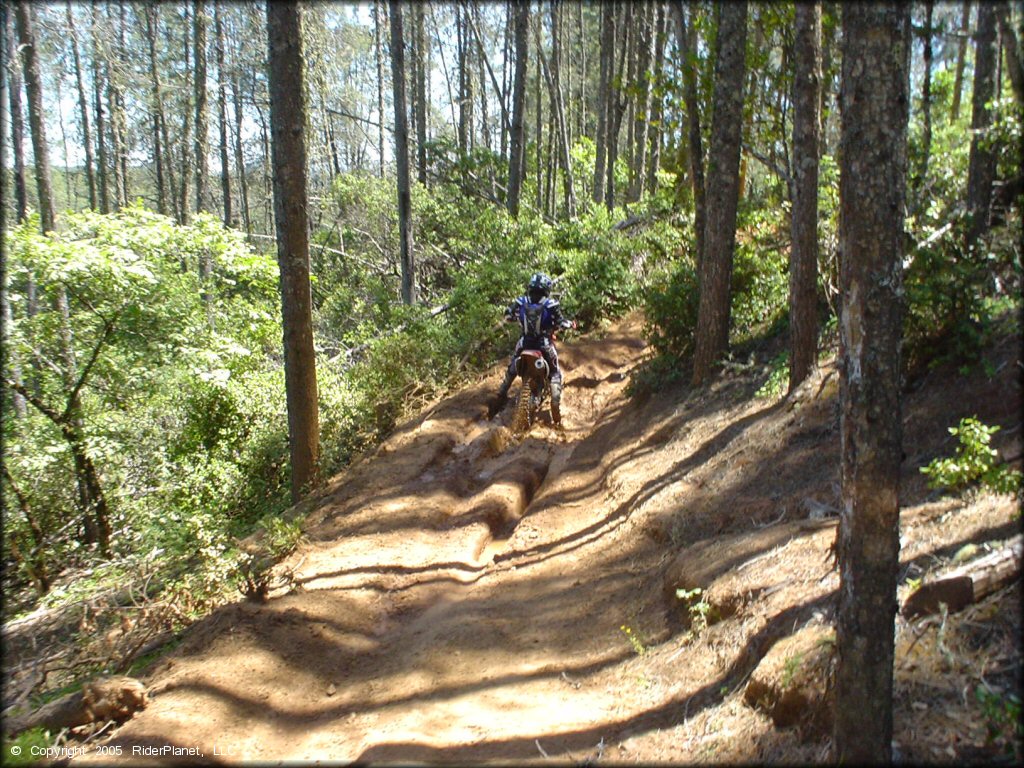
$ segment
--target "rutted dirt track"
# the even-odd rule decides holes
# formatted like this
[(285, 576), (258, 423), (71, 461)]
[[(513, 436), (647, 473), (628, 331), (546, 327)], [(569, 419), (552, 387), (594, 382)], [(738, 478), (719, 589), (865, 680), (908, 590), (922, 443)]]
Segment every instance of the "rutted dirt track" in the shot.
[[(294, 570), (294, 587), (262, 604), (241, 602), (221, 609), (189, 630), (182, 645), (150, 671), (151, 704), (109, 739), (130, 757), (132, 746), (198, 747), (206, 761), (447, 762), (610, 759), (635, 760), (759, 759), (777, 744), (770, 719), (742, 705), (736, 693), (772, 643), (804, 626), (826, 627), (837, 578), (827, 558), (835, 520), (808, 520), (807, 501), (835, 506), (838, 475), (834, 369), (825, 367), (797, 399), (770, 401), (753, 399), (754, 377), (727, 377), (699, 397), (658, 392), (642, 403), (625, 397), (628, 375), (644, 355), (639, 318), (631, 317), (601, 336), (563, 345), (565, 433), (537, 423), (523, 441), (512, 439), (505, 427), (513, 408), (487, 422), (484, 404), (499, 380), (498, 374), (437, 404), (399, 429), (387, 442), (307, 501), (306, 542), (281, 568)], [(904, 563), (921, 562), (960, 541), (998, 536), (1013, 528), (1014, 504), (984, 501), (951, 524), (948, 502), (905, 509), (903, 526), (920, 537), (903, 548)], [(673, 587), (703, 586), (721, 618), (695, 641), (680, 630), (687, 618)], [(996, 381), (997, 420), (1012, 419), (1021, 392)], [(922, 417), (921, 428), (941, 434), (945, 426)], [(907, 437), (923, 442), (911, 420)], [(789, 751), (792, 761), (817, 757)], [(920, 488), (915, 466), (906, 475)]]

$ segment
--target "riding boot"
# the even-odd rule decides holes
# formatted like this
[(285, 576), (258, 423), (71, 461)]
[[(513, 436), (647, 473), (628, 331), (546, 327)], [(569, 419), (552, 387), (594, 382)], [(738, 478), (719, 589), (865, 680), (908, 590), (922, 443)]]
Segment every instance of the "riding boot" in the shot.
[(560, 407), (560, 403), (562, 388), (562, 383), (559, 377), (557, 381), (553, 379), (550, 384), (551, 400), (551, 413), (554, 426), (559, 429), (562, 428)]

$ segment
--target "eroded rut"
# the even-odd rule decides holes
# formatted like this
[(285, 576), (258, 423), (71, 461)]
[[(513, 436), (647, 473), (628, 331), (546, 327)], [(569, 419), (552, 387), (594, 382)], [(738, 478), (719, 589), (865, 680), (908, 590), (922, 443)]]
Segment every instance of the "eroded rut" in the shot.
[(489, 422), (483, 406), (498, 380), (496, 375), (447, 399), (397, 431), (381, 448), (334, 480), (317, 498), (307, 501), (306, 544), (280, 568), (294, 571), (293, 588), (262, 605), (241, 603), (225, 607), (191, 629), (182, 645), (150, 674), (152, 701), (149, 708), (118, 730), (109, 743), (125, 747), (173, 745), (198, 748), (206, 760), (437, 760), (446, 746), (462, 745), (452, 759), (466, 759), (476, 746), (489, 758), (523, 756), (522, 733), (581, 728), (616, 707), (607, 691), (581, 697), (575, 677), (621, 658), (623, 651), (587, 639), (584, 631), (591, 618), (580, 599), (579, 546), (572, 535), (591, 524), (580, 501), (595, 491), (601, 445), (587, 444), (622, 404), (626, 375), (644, 353), (635, 317), (604, 337), (563, 346), (565, 433), (538, 422), (523, 439), (510, 435), (511, 407)]

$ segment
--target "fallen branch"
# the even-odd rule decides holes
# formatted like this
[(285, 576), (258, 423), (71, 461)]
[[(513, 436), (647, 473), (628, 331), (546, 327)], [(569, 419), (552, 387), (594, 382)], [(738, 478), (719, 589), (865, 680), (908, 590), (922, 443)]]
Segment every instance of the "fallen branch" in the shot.
[(95, 680), (85, 684), (81, 690), (68, 694), (48, 703), (28, 714), (6, 719), (4, 726), (5, 733), (10, 736), (35, 727), (42, 727), (53, 730), (76, 727), (96, 722), (127, 720), (149, 703), (145, 687), (140, 681), (129, 677), (110, 677)]
[(902, 615), (909, 619), (937, 614), (941, 610), (940, 606), (945, 604), (950, 612), (957, 612), (993, 593), (1017, 579), (1020, 575), (1022, 551), (1024, 547), (1024, 534), (1018, 534), (1004, 547), (945, 574), (933, 581), (922, 585), (907, 598), (901, 610)]

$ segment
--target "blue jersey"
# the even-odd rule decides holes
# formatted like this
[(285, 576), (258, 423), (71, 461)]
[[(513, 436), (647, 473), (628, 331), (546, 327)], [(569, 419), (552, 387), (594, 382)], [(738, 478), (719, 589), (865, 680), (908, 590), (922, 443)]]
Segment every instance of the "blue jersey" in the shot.
[(527, 295), (516, 298), (515, 303), (506, 309), (506, 317), (519, 323), (525, 341), (540, 342), (549, 340), (552, 333), (559, 328), (568, 327), (572, 324), (562, 317), (559, 302), (549, 297), (544, 297), (538, 302), (531, 302)]

